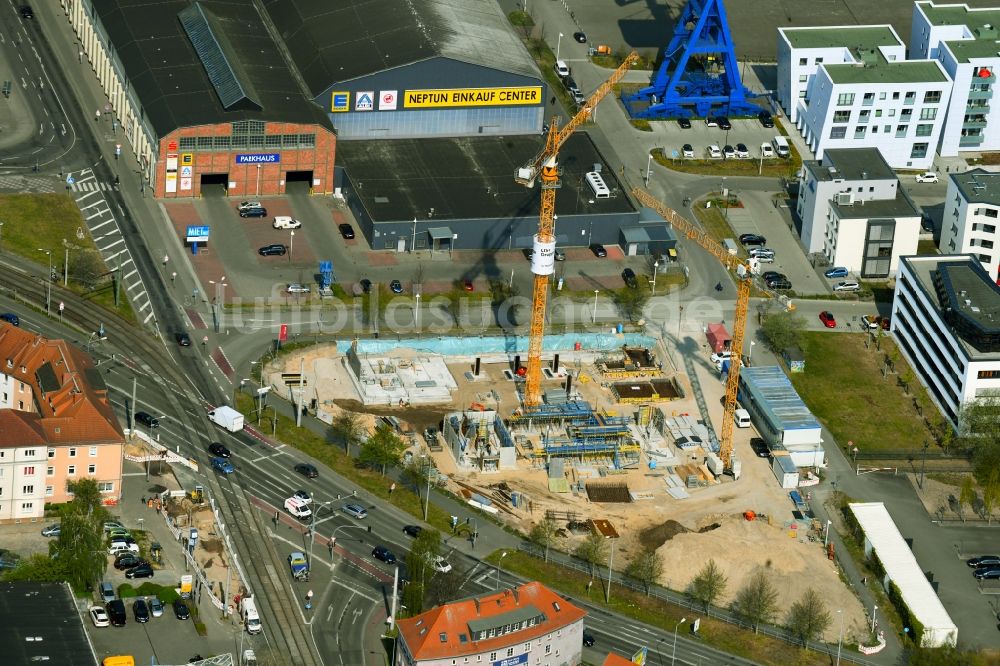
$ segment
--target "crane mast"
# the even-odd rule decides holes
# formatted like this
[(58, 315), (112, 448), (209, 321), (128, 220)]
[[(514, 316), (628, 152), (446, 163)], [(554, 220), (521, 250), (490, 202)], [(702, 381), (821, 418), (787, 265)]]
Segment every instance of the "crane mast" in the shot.
[(560, 131), (556, 118), (552, 119), (544, 148), (536, 157), (515, 173), (515, 181), (528, 187), (533, 187), (537, 179), (541, 179), (541, 199), (538, 230), (533, 239), (531, 270), (534, 276), (525, 387), (522, 399), (526, 408), (541, 404), (541, 358), (545, 326), (545, 315), (548, 292), (549, 278), (554, 272), (555, 248), (555, 203), (556, 191), (561, 185), (558, 157), (559, 150), (576, 128), (588, 119), (599, 102), (612, 90), (638, 58), (634, 50), (607, 80), (599, 86), (573, 118)]
[(677, 231), (692, 240), (717, 258), (735, 277), (737, 289), (736, 309), (734, 327), (732, 332), (731, 351), (724, 403), (724, 413), (720, 439), (720, 457), (727, 469), (731, 467), (733, 452), (734, 417), (736, 406), (743, 347), (748, 315), (752, 275), (749, 264), (733, 255), (705, 232), (643, 190), (635, 187), (631, 192), (641, 204), (654, 210)]

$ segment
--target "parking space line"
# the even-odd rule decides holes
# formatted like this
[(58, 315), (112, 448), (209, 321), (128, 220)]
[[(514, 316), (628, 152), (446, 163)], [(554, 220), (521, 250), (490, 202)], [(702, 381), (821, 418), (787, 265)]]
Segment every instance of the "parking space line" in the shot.
[(119, 239), (109, 245), (102, 248), (101, 249), (102, 252), (106, 251), (111, 248), (116, 246), (119, 244), (124, 244), (124, 239), (120, 238)]
[(123, 279), (126, 280), (130, 279), (132, 276), (138, 273), (138, 269), (134, 269), (127, 274), (123, 276)]
[(91, 227), (91, 231), (92, 233), (97, 230), (104, 226), (114, 221), (110, 219), (100, 223), (95, 226)]

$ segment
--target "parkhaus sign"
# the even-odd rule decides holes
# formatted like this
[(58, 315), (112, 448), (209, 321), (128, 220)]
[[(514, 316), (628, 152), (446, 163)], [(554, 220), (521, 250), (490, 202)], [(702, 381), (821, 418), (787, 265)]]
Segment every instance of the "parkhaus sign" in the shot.
[(267, 154), (240, 154), (236, 155), (236, 164), (259, 164), (280, 163), (280, 154), (276, 153), (269, 153)]

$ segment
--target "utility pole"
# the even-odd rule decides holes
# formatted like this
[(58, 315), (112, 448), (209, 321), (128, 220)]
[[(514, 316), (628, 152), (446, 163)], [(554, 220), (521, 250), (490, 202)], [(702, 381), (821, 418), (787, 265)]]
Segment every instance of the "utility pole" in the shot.
[(399, 578), (399, 567), (398, 564), (394, 567), (394, 578), (391, 605), (391, 613), (389, 619), (390, 620), (389, 627), (391, 631), (395, 627), (395, 623), (397, 610), (397, 593)]
[(131, 399), (129, 412), (130, 420), (130, 439), (134, 439), (135, 427), (135, 409), (136, 399), (137, 381), (136, 377), (133, 377), (132, 397)]
[(616, 539), (611, 539), (611, 547), (608, 566), (608, 583), (606, 593), (606, 603), (610, 603), (610, 591), (612, 582), (613, 568), (613, 560), (615, 549), (615, 543)]
[(424, 520), (426, 523), (428, 519), (429, 503), (429, 498), (431, 483), (430, 475), (431, 463), (430, 459), (428, 457), (425, 469), (426, 481), (426, 496), (424, 506)]
[(303, 375), (304, 371), (304, 358), (300, 360), (299, 387), (296, 418), (296, 426), (301, 428), (301, 419), (303, 406), (304, 392), (304, 387), (305, 379)]

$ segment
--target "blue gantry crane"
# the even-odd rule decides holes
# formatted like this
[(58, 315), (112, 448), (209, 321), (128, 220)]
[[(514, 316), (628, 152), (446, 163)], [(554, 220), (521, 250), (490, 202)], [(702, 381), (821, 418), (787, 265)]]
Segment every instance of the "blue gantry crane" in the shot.
[(746, 99), (753, 94), (743, 86), (733, 41), (722, 0), (688, 0), (677, 21), (672, 39), (664, 52), (662, 63), (651, 86), (646, 87), (633, 94), (622, 94), (622, 101), (632, 118), (659, 119), (701, 117), (712, 115), (743, 116), (757, 114), (761, 108)]

